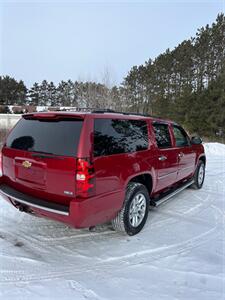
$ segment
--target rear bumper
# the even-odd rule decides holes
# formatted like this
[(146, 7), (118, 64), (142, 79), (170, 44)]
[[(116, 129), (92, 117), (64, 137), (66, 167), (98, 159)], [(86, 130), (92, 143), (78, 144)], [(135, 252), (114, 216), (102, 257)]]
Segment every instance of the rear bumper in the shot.
[(115, 217), (116, 214), (120, 209), (122, 205), (124, 197), (124, 192), (122, 191), (113, 192), (106, 195), (102, 195), (85, 199), (81, 199), (71, 200), (68, 206), (63, 205), (55, 203), (31, 196), (20, 192), (5, 184), (0, 184), (0, 195), (6, 200), (15, 206), (19, 208), (20, 205), (27, 207), (31, 211), (36, 215), (59, 221), (67, 224), (73, 227), (78, 228), (85, 228), (97, 225), (108, 221)]
[(7, 185), (3, 184), (1, 185), (0, 186), (0, 193), (9, 198), (15, 203), (17, 203), (29, 206), (43, 210), (48, 212), (52, 212), (57, 214), (69, 216), (69, 206), (65, 206), (60, 204), (49, 202), (42, 199), (27, 195), (16, 190)]

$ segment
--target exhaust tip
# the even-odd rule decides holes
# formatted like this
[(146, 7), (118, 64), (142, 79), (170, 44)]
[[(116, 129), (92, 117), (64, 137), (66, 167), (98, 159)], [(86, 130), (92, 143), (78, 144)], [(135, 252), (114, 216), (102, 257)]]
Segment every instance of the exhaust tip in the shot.
[(19, 205), (18, 208), (20, 212), (27, 212), (27, 208), (23, 205)]

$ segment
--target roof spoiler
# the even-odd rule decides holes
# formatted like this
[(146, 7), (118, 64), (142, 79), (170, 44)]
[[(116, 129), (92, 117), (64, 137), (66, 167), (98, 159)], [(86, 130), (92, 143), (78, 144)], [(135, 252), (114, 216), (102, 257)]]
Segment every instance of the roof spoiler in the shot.
[(45, 119), (50, 119), (54, 120), (63, 119), (81, 119), (84, 117), (80, 115), (64, 114), (63, 113), (61, 114), (58, 112), (47, 112), (45, 113), (35, 113), (25, 114), (21, 116), (25, 119), (32, 120), (38, 119), (36, 120)]

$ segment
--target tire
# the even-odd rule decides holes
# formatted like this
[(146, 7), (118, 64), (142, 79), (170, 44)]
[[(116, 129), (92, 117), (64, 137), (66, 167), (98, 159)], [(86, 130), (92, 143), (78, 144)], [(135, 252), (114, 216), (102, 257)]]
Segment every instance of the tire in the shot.
[(132, 182), (130, 182), (127, 187), (126, 194), (123, 206), (117, 215), (112, 221), (113, 229), (119, 232), (125, 233), (131, 236), (136, 234), (140, 232), (144, 226), (146, 222), (148, 216), (149, 208), (149, 203), (150, 203), (148, 190), (143, 184)]
[(194, 182), (191, 186), (192, 188), (197, 189), (201, 189), (203, 185), (205, 176), (205, 165), (203, 161), (199, 161), (198, 165), (197, 167), (193, 178)]

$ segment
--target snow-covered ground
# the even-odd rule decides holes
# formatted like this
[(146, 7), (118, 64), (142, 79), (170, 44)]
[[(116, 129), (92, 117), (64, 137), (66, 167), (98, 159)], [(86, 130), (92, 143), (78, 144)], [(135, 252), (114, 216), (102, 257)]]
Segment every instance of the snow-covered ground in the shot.
[(219, 144), (206, 144), (207, 160), (207, 174), (204, 187), (198, 191), (187, 189), (175, 197), (171, 201), (151, 210), (148, 221), (143, 231), (138, 235), (133, 237), (123, 236), (112, 231), (109, 225), (100, 226), (93, 232), (72, 229), (60, 223), (33, 217), (19, 212), (4, 201), (0, 201), (0, 298), (5, 300), (12, 299), (20, 300), (51, 299), (57, 300), (76, 299), (87, 299), (100, 300), (104, 299), (133, 300), (149, 299), (154, 300), (183, 299), (225, 300), (225, 145)]

